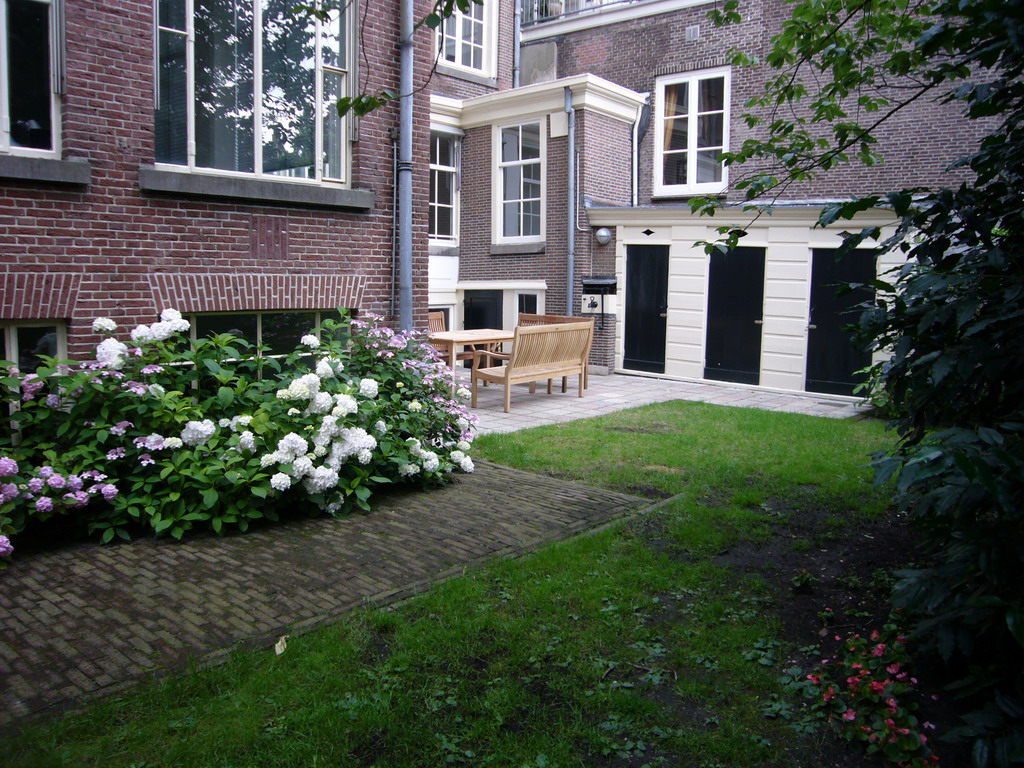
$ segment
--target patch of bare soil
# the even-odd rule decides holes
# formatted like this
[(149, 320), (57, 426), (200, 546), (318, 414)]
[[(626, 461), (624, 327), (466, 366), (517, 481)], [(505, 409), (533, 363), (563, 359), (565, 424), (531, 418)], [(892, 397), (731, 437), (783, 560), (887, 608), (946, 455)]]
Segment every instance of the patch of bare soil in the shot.
[[(834, 638), (858, 633), (868, 635), (885, 624), (890, 614), (889, 595), (894, 573), (919, 558), (914, 532), (896, 514), (874, 521), (835, 524), (827, 513), (797, 511), (768, 505), (765, 512), (777, 519), (773, 536), (761, 543), (745, 542), (719, 554), (714, 561), (740, 574), (756, 576), (771, 588), (776, 600), (766, 609), (778, 617), (782, 625), (782, 638), (796, 649), (818, 644), (821, 655), (790, 657), (780, 670), (793, 664), (807, 671), (835, 652), (839, 644)], [(960, 725), (952, 700), (942, 688), (948, 681), (940, 660), (920, 649), (913, 652), (914, 672), (919, 679), (917, 706), (918, 720), (933, 723), (937, 729), (929, 731), (930, 743), (944, 768), (965, 768), (972, 763), (965, 745), (942, 742), (941, 735)], [(862, 744), (847, 742), (823, 728), (792, 761), (793, 768), (882, 768), (884, 762), (866, 755)], [(672, 548), (650, 522), (637, 526), (637, 533), (654, 548)]]

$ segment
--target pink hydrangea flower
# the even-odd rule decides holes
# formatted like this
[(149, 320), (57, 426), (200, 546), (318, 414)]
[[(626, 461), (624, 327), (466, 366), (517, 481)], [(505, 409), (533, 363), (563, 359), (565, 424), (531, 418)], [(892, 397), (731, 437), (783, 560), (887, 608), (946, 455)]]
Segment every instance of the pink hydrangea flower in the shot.
[(8, 457), (0, 457), (0, 477), (5, 477), (17, 474), (19, 469), (16, 461)]
[(53, 511), (53, 502), (51, 498), (43, 496), (37, 499), (35, 506), (37, 511), (41, 513), (47, 513)]
[(0, 557), (5, 557), (9, 556), (13, 553), (14, 549), (9, 539), (6, 535), (0, 535)]

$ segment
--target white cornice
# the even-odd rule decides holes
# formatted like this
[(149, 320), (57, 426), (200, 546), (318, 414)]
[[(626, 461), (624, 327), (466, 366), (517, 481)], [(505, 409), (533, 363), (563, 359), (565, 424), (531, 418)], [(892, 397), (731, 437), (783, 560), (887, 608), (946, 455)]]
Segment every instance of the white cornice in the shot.
[(433, 127), (447, 128), (453, 132), (460, 132), (462, 115), (462, 100), (437, 94), (430, 94), (430, 120)]
[(594, 27), (612, 24), (628, 20), (666, 13), (694, 6), (709, 4), (714, 0), (651, 0), (647, 2), (618, 3), (607, 6), (596, 6), (590, 10), (558, 19), (541, 22), (524, 28), (521, 34), (522, 42), (527, 43)]
[[(432, 117), (442, 114), (437, 110), (444, 108), (451, 117), (459, 116), (458, 127), (466, 129), (496, 124), (563, 111), (565, 104), (565, 88), (571, 91), (573, 108), (600, 114), (629, 123), (634, 123), (645, 100), (644, 95), (591, 74), (584, 74), (507, 90), (494, 92), (460, 101), (432, 95)], [(462, 105), (460, 110), (455, 110), (455, 103)]]
[[(815, 223), (823, 204), (813, 204), (776, 207), (771, 215), (765, 214), (755, 221), (755, 212), (744, 212), (740, 206), (721, 209), (713, 217), (696, 214), (688, 207), (672, 206), (618, 207), (610, 206), (586, 207), (587, 221), (592, 226), (641, 225), (705, 225), (711, 228), (726, 226), (734, 227), (769, 226), (773, 224)], [(837, 221), (825, 229), (848, 229), (852, 226), (891, 226), (897, 223), (897, 218), (892, 211), (881, 209), (872, 209), (856, 215), (852, 220)]]

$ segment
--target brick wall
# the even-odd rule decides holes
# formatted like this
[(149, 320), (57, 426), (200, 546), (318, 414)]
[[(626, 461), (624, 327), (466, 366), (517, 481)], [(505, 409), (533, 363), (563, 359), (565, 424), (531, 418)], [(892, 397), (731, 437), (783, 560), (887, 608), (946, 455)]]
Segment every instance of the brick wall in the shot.
[[(563, 77), (589, 72), (640, 92), (653, 92), (657, 77), (727, 65), (726, 53), (732, 48), (763, 54), (789, 6), (777, 0), (748, 0), (742, 4), (743, 24), (718, 29), (705, 17), (711, 2), (659, 15), (568, 33), (537, 42), (557, 44), (557, 77)], [(792, 186), (782, 195), (786, 199), (821, 199), (883, 191), (912, 186), (934, 186), (967, 177), (962, 172), (952, 175), (945, 169), (978, 134), (980, 126), (964, 120), (956, 106), (942, 105), (932, 100), (923, 100), (905, 109), (879, 131), (879, 150), (885, 162), (869, 168), (854, 162), (813, 182)], [(732, 70), (732, 100), (731, 147), (739, 147), (751, 133), (740, 119), (747, 99), (760, 91), (769, 72), (765, 66)], [(640, 204), (663, 203), (680, 205), (683, 199), (652, 198), (655, 136), (652, 123), (640, 147)], [(731, 171), (733, 184), (742, 175), (765, 168), (752, 163)], [(696, 25), (700, 28), (699, 40), (686, 41), (685, 28)]]
[[(352, 146), (352, 187), (372, 190), (375, 201), (369, 212), (141, 192), (138, 167), (154, 163), (152, 3), (148, 0), (67, 0), (67, 93), (63, 107), (63, 155), (88, 159), (93, 181), (86, 187), (71, 187), (42, 182), (0, 179), (0, 262), (2, 319), (36, 318), (68, 321), (70, 353), (83, 356), (97, 340), (88, 326), (96, 315), (111, 316), (124, 329), (152, 321), (169, 300), (181, 311), (281, 309), (330, 309), (339, 305), (386, 313), (390, 310), (393, 164), (390, 130), (398, 122), (396, 103), (360, 119), (358, 139)], [(396, 87), (398, 79), (397, 0), (358, 6), (361, 28), (360, 87), (369, 92)], [(428, 96), (422, 92), (416, 95), (415, 114), (419, 116), (414, 134), (414, 281), (417, 324), (425, 326)], [(420, 33), (416, 50), (418, 72), (429, 71), (433, 45)], [(42, 291), (47, 300), (37, 303), (27, 300)]]

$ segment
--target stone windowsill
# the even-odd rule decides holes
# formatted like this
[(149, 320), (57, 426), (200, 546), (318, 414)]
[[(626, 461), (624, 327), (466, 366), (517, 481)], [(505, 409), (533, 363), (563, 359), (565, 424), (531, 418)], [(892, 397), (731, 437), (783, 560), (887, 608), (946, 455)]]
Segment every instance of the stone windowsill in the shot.
[(0, 177), (5, 178), (75, 185), (88, 185), (91, 181), (91, 165), (83, 159), (61, 160), (57, 159), (11, 155), (0, 155)]
[(374, 204), (374, 194), (371, 190), (333, 187), (273, 181), (262, 179), (211, 175), (158, 168), (151, 166), (139, 166), (139, 186), (143, 191), (196, 196), (203, 196), (287, 204), (341, 208), (360, 211), (370, 211)]
[(541, 242), (533, 243), (521, 243), (491, 244), (490, 249), (490, 255), (495, 256), (538, 255), (545, 253), (545, 243)]

